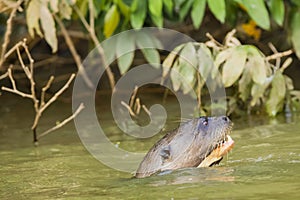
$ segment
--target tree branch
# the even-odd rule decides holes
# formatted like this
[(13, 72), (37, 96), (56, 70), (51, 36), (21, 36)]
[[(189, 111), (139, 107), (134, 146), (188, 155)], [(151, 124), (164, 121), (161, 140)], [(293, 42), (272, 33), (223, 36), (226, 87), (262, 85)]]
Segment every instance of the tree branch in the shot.
[(2, 66), (5, 60), (6, 60), (5, 55), (7, 49), (8, 43), (9, 45), (10, 36), (12, 32), (12, 21), (15, 16), (16, 12), (20, 6), (23, 1), (24, 0), (19, 0), (16, 4), (14, 8), (13, 8), (7, 21), (6, 31), (4, 35), (4, 41), (2, 45), (2, 48), (0, 58), (0, 70)]
[(54, 13), (54, 17), (56, 21), (59, 26), (64, 37), (67, 45), (68, 46), (71, 53), (77, 66), (78, 70), (78, 72), (83, 78), (88, 87), (91, 88), (93, 87), (93, 84), (87, 75), (85, 70), (82, 65), (81, 59), (76, 49), (74, 44), (71, 39), (63, 23), (59, 17), (55, 14)]
[(68, 123), (76, 117), (81, 111), (82, 110), (85, 108), (83, 103), (81, 103), (74, 113), (71, 116), (67, 118), (62, 122), (51, 128), (44, 132), (39, 135), (38, 135), (37, 139), (41, 139), (40, 138), (45, 136), (46, 135), (60, 128)]

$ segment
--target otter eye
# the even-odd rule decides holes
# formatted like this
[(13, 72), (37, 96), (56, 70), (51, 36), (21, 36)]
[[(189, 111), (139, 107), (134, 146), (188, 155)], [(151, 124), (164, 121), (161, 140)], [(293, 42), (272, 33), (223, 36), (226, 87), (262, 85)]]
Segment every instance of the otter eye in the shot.
[(209, 118), (205, 117), (202, 123), (205, 127), (206, 126), (208, 125), (208, 119)]

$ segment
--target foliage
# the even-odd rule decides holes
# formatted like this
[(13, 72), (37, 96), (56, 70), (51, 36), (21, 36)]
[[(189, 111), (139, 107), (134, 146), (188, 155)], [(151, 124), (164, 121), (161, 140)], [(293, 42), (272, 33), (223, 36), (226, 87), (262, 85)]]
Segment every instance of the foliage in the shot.
[[(168, 70), (165, 70), (163, 75), (166, 76), (171, 68), (178, 72), (184, 77), (184, 80), (172, 74), (172, 69), (170, 76), (172, 81), (173, 87), (175, 91), (181, 90), (185, 93), (189, 93), (192, 87), (197, 92), (197, 87), (201, 86), (200, 92), (204, 88), (206, 80), (210, 78), (217, 82), (217, 74), (220, 72), (221, 81), (225, 88), (229, 88), (235, 96), (228, 97), (231, 101), (231, 105), (235, 105), (240, 101), (251, 109), (258, 106), (265, 107), (266, 112), (271, 116), (275, 116), (280, 111), (282, 111), (283, 106), (290, 98), (290, 94), (299, 94), (293, 88), (292, 80), (282, 73), (291, 62), (289, 58), (280, 66), (275, 66), (269, 61), (272, 59), (277, 59), (287, 54), (284, 53), (271, 56), (266, 56), (256, 47), (252, 45), (242, 45), (236, 38), (232, 36), (233, 32), (227, 35), (224, 45), (219, 44), (213, 39), (205, 43), (189, 43), (181, 45), (174, 49), (164, 61), (163, 64)], [(200, 80), (197, 75), (198, 69), (200, 73)]]
[[(98, 37), (103, 39), (109, 37), (115, 33), (132, 28), (140, 28), (144, 26), (154, 25), (158, 27), (163, 27), (165, 20), (181, 22), (188, 17), (191, 17), (194, 26), (197, 30), (202, 22), (206, 7), (206, 5), (213, 15), (222, 23), (228, 22), (234, 23), (239, 15), (247, 13), (250, 19), (263, 29), (270, 30), (273, 21), (278, 25), (290, 31), (291, 41), (294, 47), (296, 54), (300, 59), (300, 38), (298, 37), (300, 30), (300, 6), (297, 0), (291, 1), (286, 3), (282, 0), (258, 0), (254, 1), (250, 0), (188, 0), (186, 1), (180, 0), (84, 0), (27, 0), (26, 7), (26, 15), (28, 30), (31, 36), (34, 36), (34, 31), (40, 36), (44, 36), (54, 53), (57, 49), (57, 45), (55, 21), (51, 14), (57, 14), (63, 19), (69, 20), (77, 17), (73, 14), (74, 6), (78, 7), (83, 16), (87, 17), (92, 14), (96, 21), (95, 27), (99, 30)], [(285, 16), (289, 16), (287, 23), (285, 26)], [(92, 7), (93, 13), (87, 8)], [(92, 6), (88, 4), (92, 2)]]
[[(260, 29), (256, 30), (256, 25), (261, 29), (270, 30), (275, 26), (279, 26), (288, 30), (290, 34), (290, 40), (299, 59), (300, 57), (300, 3), (296, 0), (285, 1), (281, 0), (187, 0), (67, 0), (24, 0), (26, 19), (29, 34), (33, 37), (37, 35), (44, 38), (54, 52), (58, 50), (57, 25), (61, 28), (61, 20), (68, 21), (80, 19), (85, 29), (90, 35), (95, 45), (101, 40), (119, 32), (133, 28), (137, 29), (146, 26), (152, 26), (163, 27), (166, 21), (181, 22), (189, 18), (197, 30), (201, 26), (205, 13), (210, 12), (221, 23), (229, 23), (234, 26), (241, 15), (245, 17), (243, 27), (250, 34), (259, 39)], [(299, 95), (293, 90), (291, 80), (282, 73), (288, 65), (289, 59), (279, 67), (271, 64), (266, 56), (253, 45), (241, 45), (236, 38), (228, 36), (222, 46), (212, 41), (205, 43), (188, 43), (180, 46), (173, 50), (188, 60), (171, 54), (164, 60), (163, 65), (174, 68), (184, 76), (193, 87), (203, 88), (206, 78), (213, 78), (220, 68), (222, 82), (226, 88), (231, 88), (236, 91), (237, 97), (233, 98), (233, 105), (241, 101), (251, 109), (259, 105), (264, 105), (269, 115), (274, 115), (283, 108), (284, 103), (298, 99)], [(114, 53), (108, 56), (117, 57), (119, 69), (122, 75), (131, 67), (135, 52), (130, 50), (137, 46), (141, 49), (144, 56), (149, 63), (160, 63), (159, 49), (160, 45), (154, 36), (146, 35), (136, 40), (132, 39), (132, 35), (124, 35), (117, 40)], [(177, 90), (182, 89), (185, 93), (189, 93), (189, 87), (179, 78), (175, 74), (171, 74), (173, 86)], [(202, 76), (197, 75), (193, 66), (199, 67)], [(156, 43), (157, 49), (147, 48), (151, 43)], [(203, 52), (206, 52), (207, 57), (203, 57)], [(214, 60), (214, 63), (210, 63), (210, 59)], [(164, 71), (164, 76), (169, 72)]]

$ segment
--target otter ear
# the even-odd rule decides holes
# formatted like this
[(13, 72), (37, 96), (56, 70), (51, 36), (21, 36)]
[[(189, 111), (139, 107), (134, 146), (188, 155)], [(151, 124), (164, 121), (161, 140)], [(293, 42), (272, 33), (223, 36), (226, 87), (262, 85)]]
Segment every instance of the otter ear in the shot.
[(163, 147), (160, 152), (160, 156), (161, 156), (163, 160), (169, 159), (170, 157), (170, 146), (169, 145), (164, 147)]

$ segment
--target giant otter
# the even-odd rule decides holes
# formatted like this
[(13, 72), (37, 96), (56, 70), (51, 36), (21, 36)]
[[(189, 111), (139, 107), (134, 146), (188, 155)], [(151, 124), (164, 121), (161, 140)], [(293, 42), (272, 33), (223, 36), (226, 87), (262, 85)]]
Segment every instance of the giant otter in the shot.
[(229, 135), (231, 131), (233, 124), (228, 117), (224, 116), (218, 117), (202, 117), (190, 120), (184, 123), (178, 128), (168, 133), (151, 148), (144, 158), (136, 172), (135, 177), (140, 178), (146, 177), (162, 171), (191, 167), (208, 167), (220, 162), (225, 154), (232, 149), (234, 142)]

